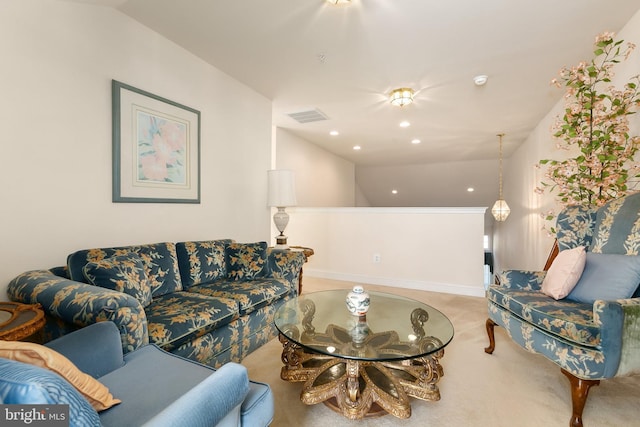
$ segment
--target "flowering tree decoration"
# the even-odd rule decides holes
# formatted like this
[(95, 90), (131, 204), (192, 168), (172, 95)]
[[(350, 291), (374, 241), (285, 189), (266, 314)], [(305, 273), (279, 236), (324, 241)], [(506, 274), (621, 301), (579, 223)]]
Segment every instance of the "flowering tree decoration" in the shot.
[[(594, 57), (590, 62), (582, 62), (574, 67), (561, 69), (559, 78), (551, 81), (559, 87), (566, 86), (564, 115), (558, 117), (552, 128), (560, 149), (569, 150), (577, 148), (578, 156), (561, 160), (541, 160), (539, 164), (548, 166), (545, 175), (549, 182), (544, 182), (536, 191), (541, 194), (545, 188), (552, 192), (557, 191), (557, 200), (562, 206), (577, 205), (591, 208), (601, 206), (611, 199), (619, 197), (630, 192), (640, 174), (640, 165), (634, 158), (640, 146), (640, 136), (629, 136), (629, 116), (636, 113), (640, 105), (640, 76), (633, 76), (620, 91), (611, 84), (613, 66), (622, 60), (626, 60), (635, 47), (632, 43), (623, 44), (624, 40), (614, 41), (614, 34), (606, 32), (596, 37)], [(546, 215), (547, 220), (553, 219), (556, 215), (552, 212)]]

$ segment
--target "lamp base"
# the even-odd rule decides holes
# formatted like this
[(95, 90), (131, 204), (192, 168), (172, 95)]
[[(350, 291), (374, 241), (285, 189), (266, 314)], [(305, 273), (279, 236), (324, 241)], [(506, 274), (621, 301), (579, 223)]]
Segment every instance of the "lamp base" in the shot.
[(287, 236), (281, 234), (277, 236), (276, 237), (276, 244), (273, 249), (280, 250), (285, 250), (290, 248), (287, 244)]

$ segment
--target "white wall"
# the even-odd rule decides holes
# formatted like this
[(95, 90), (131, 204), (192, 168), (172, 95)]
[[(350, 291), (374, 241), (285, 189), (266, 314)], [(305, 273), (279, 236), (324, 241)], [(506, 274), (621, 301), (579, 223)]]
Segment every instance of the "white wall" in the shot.
[[(4, 293), (8, 281), (23, 271), (65, 264), (67, 253), (81, 248), (142, 243), (231, 237), (239, 241), (269, 240), (270, 220), (266, 200), (266, 170), (270, 168), (271, 144), (271, 105), (270, 101), (150, 30), (111, 8), (47, 0), (3, 0), (0, 4), (0, 50), (2, 54), (2, 92), (0, 106), (3, 128), (1, 141), (3, 164), (0, 169), (2, 210), (0, 230), (0, 298)], [(112, 78), (199, 110), (201, 115), (201, 204), (115, 204), (111, 202), (111, 82)]]
[[(550, 129), (557, 115), (562, 113), (564, 103), (562, 99), (538, 125), (522, 146), (505, 163), (504, 195), (512, 211), (506, 222), (497, 224), (494, 236), (497, 269), (524, 269), (541, 270), (554, 241), (542, 228), (544, 224), (539, 214), (556, 208), (555, 197), (549, 194), (537, 195), (533, 191), (544, 178), (544, 169), (534, 169), (539, 160), (551, 158), (560, 160), (567, 157), (566, 152), (558, 150)], [(612, 82), (620, 88), (630, 77), (640, 73), (640, 49), (636, 48), (629, 60), (619, 63), (614, 69), (616, 75)], [(616, 39), (622, 39), (640, 46), (640, 10), (631, 19), (617, 35)], [(640, 114), (631, 116), (631, 135), (638, 135), (640, 131)], [(584, 43), (593, 43), (592, 39)], [(565, 64), (571, 66), (576, 64)]]
[(280, 169), (292, 169), (295, 173), (295, 181), (298, 206), (309, 207), (350, 207), (355, 206), (356, 191), (355, 186), (355, 168), (353, 163), (331, 153), (306, 140), (301, 138), (282, 128), (276, 128), (275, 136), (276, 150), (276, 167)]
[[(290, 244), (312, 247), (315, 252), (304, 268), (304, 275), (357, 282), (479, 296), (484, 295), (483, 274), (484, 253), (483, 238), (484, 208), (295, 208), (290, 211), (291, 218), (287, 230)], [(380, 254), (380, 263), (375, 263), (373, 259), (374, 254)]]
[(355, 195), (355, 206), (362, 207), (369, 207), (372, 205), (371, 204), (362, 191), (360, 187), (356, 181), (355, 188), (356, 188)]

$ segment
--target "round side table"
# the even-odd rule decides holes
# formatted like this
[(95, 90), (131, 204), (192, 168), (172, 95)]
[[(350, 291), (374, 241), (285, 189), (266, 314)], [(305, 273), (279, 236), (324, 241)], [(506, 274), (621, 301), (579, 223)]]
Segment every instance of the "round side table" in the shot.
[(40, 331), (44, 326), (46, 321), (44, 313), (39, 304), (26, 304), (11, 302), (0, 302), (0, 339), (10, 341), (15, 341), (24, 339), (29, 337)]

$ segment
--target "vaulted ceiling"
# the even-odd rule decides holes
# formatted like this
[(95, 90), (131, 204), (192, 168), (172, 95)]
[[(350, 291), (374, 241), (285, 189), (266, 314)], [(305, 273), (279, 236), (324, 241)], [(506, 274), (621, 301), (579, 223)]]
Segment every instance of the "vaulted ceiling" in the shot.
[[(504, 132), (505, 157), (509, 157), (563, 94), (549, 83), (561, 67), (590, 58), (594, 36), (603, 31), (618, 31), (640, 7), (639, 0), (484, 0), (431, 1), (427, 0), (352, 0), (350, 4), (335, 6), (323, 0), (78, 0), (113, 7), (154, 30), (273, 101), (273, 123), (356, 164), (358, 186), (374, 205), (390, 205), (389, 185), (382, 185), (381, 180), (395, 179), (395, 187), (415, 188), (420, 175), (442, 172), (470, 178), (459, 185), (477, 188), (475, 199), (465, 194), (447, 195), (446, 178), (427, 192), (406, 195), (400, 205), (427, 206), (434, 204), (488, 206), (495, 200), (497, 183), (497, 133)], [(400, 108), (389, 104), (388, 92), (399, 87), (412, 87), (416, 93), (413, 104)], [(318, 109), (327, 119), (300, 124), (289, 114)], [(474, 86), (473, 77), (480, 74), (489, 76), (485, 86)], [(448, 166), (453, 162), (476, 162), (477, 167), (459, 168)], [(398, 126), (404, 119), (412, 124), (405, 129)], [(339, 131), (338, 137), (328, 134), (333, 130)]]

